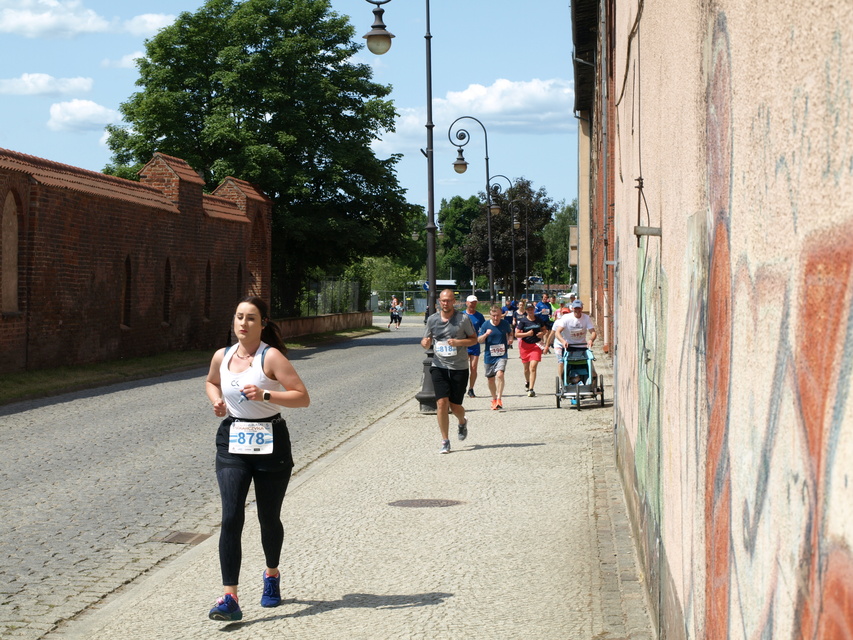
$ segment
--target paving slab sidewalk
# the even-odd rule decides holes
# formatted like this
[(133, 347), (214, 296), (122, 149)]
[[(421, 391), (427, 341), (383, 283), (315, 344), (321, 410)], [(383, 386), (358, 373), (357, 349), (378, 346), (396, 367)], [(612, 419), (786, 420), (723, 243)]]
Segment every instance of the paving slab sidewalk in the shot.
[[(650, 640), (654, 638), (613, 453), (611, 387), (607, 386), (606, 407), (555, 408), (556, 363), (551, 355), (541, 364), (536, 398), (527, 398), (517, 350), (511, 351), (503, 411), (490, 411), (485, 377), (481, 373), (477, 383), (478, 398), (464, 400), (469, 414), (469, 437), (459, 443), (451, 416), (453, 453), (441, 456), (436, 416), (420, 414), (413, 399), (354, 439), (293, 478), (284, 506), (285, 544), (281, 568), (283, 605), (272, 610), (259, 607), (263, 561), (254, 511), (247, 515), (240, 597), (244, 620), (228, 624), (208, 620), (207, 612), (220, 592), (216, 535), (47, 637), (86, 640), (212, 638), (225, 631), (229, 638), (394, 639), (625, 639)], [(607, 385), (612, 383), (606, 356), (597, 355)]]

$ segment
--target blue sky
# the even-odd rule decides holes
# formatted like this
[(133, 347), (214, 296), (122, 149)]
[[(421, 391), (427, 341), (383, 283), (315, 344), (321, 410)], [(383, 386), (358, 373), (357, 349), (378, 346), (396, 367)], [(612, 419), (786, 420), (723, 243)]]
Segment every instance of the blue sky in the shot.
[[(536, 188), (544, 186), (555, 201), (577, 198), (577, 123), (572, 113), (574, 98), (571, 62), (571, 30), (569, 0), (536, 0), (528, 4), (503, 0), (431, 0), (431, 17), (436, 211), (442, 198), (473, 195), (483, 190), (486, 182), (484, 135), (477, 122), (464, 121), (472, 139), (464, 148), (469, 170), (460, 176), (451, 168), (457, 152), (448, 139), (448, 127), (458, 116), (476, 116), (487, 129), (491, 174), (530, 178)], [(134, 57), (144, 53), (144, 41), (183, 11), (196, 11), (204, 2), (185, 0), (149, 0), (143, 4), (109, 0), (0, 0), (0, 147), (96, 171), (109, 162), (110, 154), (104, 142), (104, 125), (121, 122), (117, 107), (137, 89)], [(394, 87), (391, 95), (400, 114), (396, 133), (386, 135), (373, 146), (380, 157), (402, 153), (398, 174), (410, 202), (427, 205), (427, 162), (419, 150), (426, 147), (426, 70), (425, 58), (426, 4), (424, 0), (392, 0), (385, 5), (385, 24), (395, 36), (390, 52), (378, 57), (364, 49), (356, 58), (373, 66), (375, 80)], [(359, 38), (371, 28), (373, 5), (363, 0), (332, 0), (333, 10), (350, 17)]]

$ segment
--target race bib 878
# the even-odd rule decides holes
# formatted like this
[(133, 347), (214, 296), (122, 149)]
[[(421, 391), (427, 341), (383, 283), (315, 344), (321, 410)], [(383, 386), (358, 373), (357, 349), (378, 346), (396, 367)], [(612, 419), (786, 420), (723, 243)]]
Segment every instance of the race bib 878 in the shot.
[(236, 454), (252, 454), (256, 455), (269, 454), (273, 453), (273, 435), (271, 422), (252, 422), (234, 421), (231, 425), (229, 439), (229, 452)]

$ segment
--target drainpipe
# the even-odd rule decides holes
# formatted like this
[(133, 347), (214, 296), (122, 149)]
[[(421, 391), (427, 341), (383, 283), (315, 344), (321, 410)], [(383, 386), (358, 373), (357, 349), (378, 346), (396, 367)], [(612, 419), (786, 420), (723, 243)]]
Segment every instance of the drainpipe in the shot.
[(607, 20), (607, 0), (602, 0), (600, 5), (601, 61), (600, 71), (601, 85), (602, 122), (603, 172), (603, 211), (604, 215), (603, 228), (603, 269), (604, 277), (602, 293), (603, 297), (603, 316), (604, 350), (606, 354), (610, 352), (609, 270), (608, 262), (608, 251), (610, 227), (609, 222), (610, 203), (609, 198), (609, 147), (608, 126), (609, 106), (608, 85), (608, 41)]

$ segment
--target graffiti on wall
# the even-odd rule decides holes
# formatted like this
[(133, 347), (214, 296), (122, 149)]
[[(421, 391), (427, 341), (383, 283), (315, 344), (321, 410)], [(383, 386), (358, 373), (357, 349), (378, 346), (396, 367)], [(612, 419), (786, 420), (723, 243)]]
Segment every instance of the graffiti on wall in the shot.
[(650, 250), (648, 240), (643, 243), (643, 250), (638, 253), (638, 308), (637, 373), (638, 430), (634, 453), (635, 472), (638, 485), (642, 488), (647, 506), (651, 508), (655, 519), (659, 522), (661, 517), (662, 492), (661, 471), (661, 403), (662, 393), (661, 384), (665, 377), (664, 360), (655, 356), (665, 351), (661, 346), (666, 344), (666, 324), (659, 319), (666, 317), (666, 281), (660, 262), (660, 252)]
[[(806, 151), (821, 154), (824, 180), (834, 184), (853, 168), (837, 114), (851, 115), (851, 86), (830, 62), (826, 67), (823, 116), (828, 122), (820, 122), (806, 90), (793, 90), (791, 123), (785, 152), (769, 151), (766, 159), (776, 170), (766, 174), (771, 187), (784, 193), (788, 203), (787, 232), (803, 235), (798, 255), (769, 265), (753, 264), (749, 256), (732, 257), (731, 231), (734, 218), (751, 214), (732, 205), (733, 158), (731, 52), (725, 15), (719, 14), (712, 30), (706, 93), (707, 181), (709, 211), (706, 233), (695, 233), (694, 241), (706, 241), (707, 263), (697, 267), (686, 337), (693, 354), (681, 355), (686, 369), (703, 359), (706, 390), (705, 413), (696, 420), (706, 430), (704, 488), (705, 574), (704, 589), (703, 637), (794, 638), (853, 638), (853, 559), (849, 540), (833, 515), (851, 510), (847, 470), (838, 452), (850, 445), (851, 363), (853, 359), (853, 221), (839, 220), (834, 228), (804, 233), (799, 180)], [(771, 127), (771, 115), (767, 106), (759, 109), (753, 130)], [(810, 118), (818, 125), (822, 140), (810, 139), (807, 130)]]
[(707, 112), (706, 127), (708, 190), (710, 209), (710, 265), (708, 277), (707, 304), (712, 311), (706, 315), (705, 354), (708, 411), (705, 485), (705, 546), (706, 550), (705, 615), (706, 638), (723, 638), (730, 598), (729, 583), (732, 487), (728, 463), (729, 388), (731, 379), (732, 302), (731, 298), (729, 224), (732, 174), (731, 65), (725, 17), (720, 15), (714, 28), (711, 52), (710, 76), (706, 97)]

